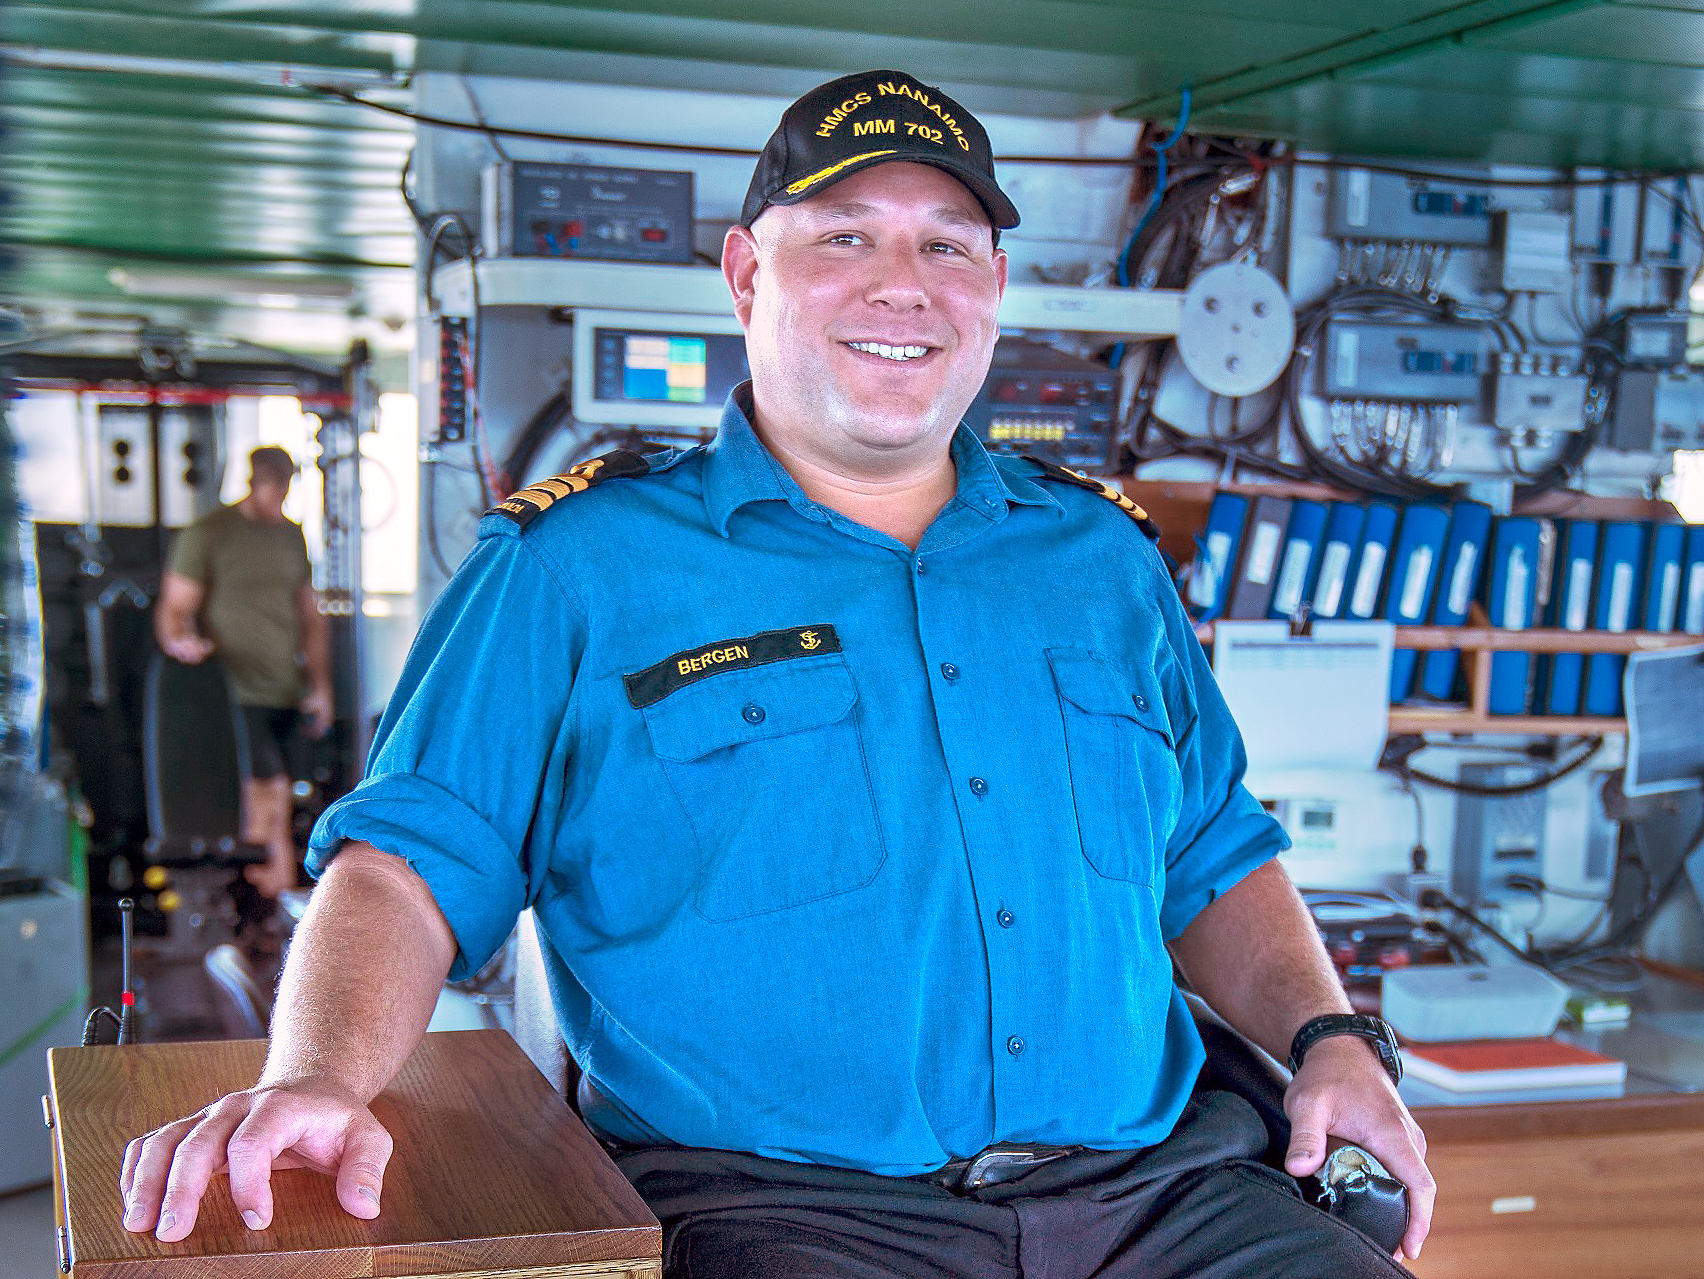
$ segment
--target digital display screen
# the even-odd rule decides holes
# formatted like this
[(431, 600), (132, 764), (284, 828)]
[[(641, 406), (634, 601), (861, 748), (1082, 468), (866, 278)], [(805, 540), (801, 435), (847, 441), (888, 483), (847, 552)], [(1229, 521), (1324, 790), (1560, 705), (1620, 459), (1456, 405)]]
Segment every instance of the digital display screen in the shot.
[(1307, 830), (1317, 830), (1330, 829), (1334, 824), (1334, 814), (1330, 809), (1302, 809), (1300, 816), (1300, 826)]
[(742, 334), (664, 332), (599, 328), (594, 337), (594, 393), (597, 401), (720, 407), (731, 388), (748, 376)]
[(706, 383), (706, 341), (702, 338), (637, 334), (626, 337), (623, 364), (623, 398), (633, 400), (704, 403)]

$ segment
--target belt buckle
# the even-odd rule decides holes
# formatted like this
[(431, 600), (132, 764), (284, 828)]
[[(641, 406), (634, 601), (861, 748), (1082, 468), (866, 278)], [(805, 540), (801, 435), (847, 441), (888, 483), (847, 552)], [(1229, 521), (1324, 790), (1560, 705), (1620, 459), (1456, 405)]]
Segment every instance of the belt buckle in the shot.
[(977, 1189), (986, 1184), (995, 1183), (1007, 1179), (1000, 1175), (1003, 1171), (1025, 1169), (1049, 1162), (1060, 1157), (1065, 1152), (1040, 1150), (1022, 1147), (990, 1147), (971, 1159), (960, 1176), (959, 1184), (968, 1189)]

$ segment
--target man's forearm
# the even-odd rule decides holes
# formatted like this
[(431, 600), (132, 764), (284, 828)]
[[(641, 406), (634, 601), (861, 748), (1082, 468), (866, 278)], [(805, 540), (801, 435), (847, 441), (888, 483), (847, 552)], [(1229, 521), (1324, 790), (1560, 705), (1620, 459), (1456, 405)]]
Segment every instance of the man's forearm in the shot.
[(163, 648), (176, 640), (200, 638), (194, 612), (162, 603), (154, 611), (154, 627), (156, 639)]
[(260, 1087), (312, 1078), (332, 1082), (365, 1103), (385, 1087), (420, 1040), (457, 949), (452, 933), (426, 886), (403, 861), (363, 844), (350, 844), (337, 856), (316, 890), (309, 910), (293, 940), (274, 1012), (271, 1047)]
[(1292, 1037), (1302, 1023), (1322, 1013), (1348, 1011), (1350, 1007), (1308, 911), (1280, 865), (1275, 860), (1260, 867), (1206, 907), (1172, 944), (1173, 954), (1190, 986), (1233, 1026), (1281, 1061), (1286, 1059)]

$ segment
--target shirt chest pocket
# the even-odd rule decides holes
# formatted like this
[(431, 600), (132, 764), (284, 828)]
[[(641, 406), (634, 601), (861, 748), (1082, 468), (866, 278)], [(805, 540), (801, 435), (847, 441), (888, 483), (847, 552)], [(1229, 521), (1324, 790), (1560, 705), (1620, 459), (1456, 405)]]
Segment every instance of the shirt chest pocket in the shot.
[(842, 657), (837, 655), (717, 674), (683, 688), (643, 711), (654, 754), (683, 806), (701, 848), (702, 866), (695, 892), (696, 909), (710, 920), (731, 920), (784, 909), (852, 891), (873, 881), (885, 858), (856, 710), (857, 686)]
[(1084, 855), (1097, 872), (1109, 878), (1154, 885), (1161, 874), (1164, 850), (1181, 812), (1182, 785), (1172, 727), (1157, 689), (1082, 649), (1048, 649), (1047, 656), (1059, 695), (1074, 804)]

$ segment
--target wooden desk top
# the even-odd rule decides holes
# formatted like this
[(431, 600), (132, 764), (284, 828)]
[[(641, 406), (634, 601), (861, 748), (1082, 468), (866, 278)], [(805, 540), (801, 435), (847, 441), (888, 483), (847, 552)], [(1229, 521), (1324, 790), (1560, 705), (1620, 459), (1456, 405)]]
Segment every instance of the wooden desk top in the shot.
[(57, 1176), (77, 1279), (267, 1279), (474, 1273), (660, 1256), (661, 1231), (654, 1217), (580, 1122), (505, 1033), (483, 1030), (430, 1034), (372, 1108), (396, 1141), (382, 1192), (383, 1212), (372, 1222), (351, 1217), (336, 1203), (332, 1179), (303, 1169), (274, 1172), (275, 1222), (266, 1232), (248, 1231), (235, 1212), (224, 1176), (214, 1177), (192, 1236), (176, 1244), (122, 1230), (118, 1182), (124, 1147), (128, 1139), (194, 1111), (225, 1093), (253, 1085), (267, 1048), (261, 1040), (51, 1050), (49, 1055)]
[(1582, 1099), (1539, 1100), (1507, 1103), (1415, 1106), (1412, 1113), (1431, 1142), (1471, 1142), (1521, 1139), (1533, 1137), (1573, 1137), (1632, 1132), (1664, 1132), (1679, 1129), (1704, 1129), (1704, 1094), (1669, 1092)]

